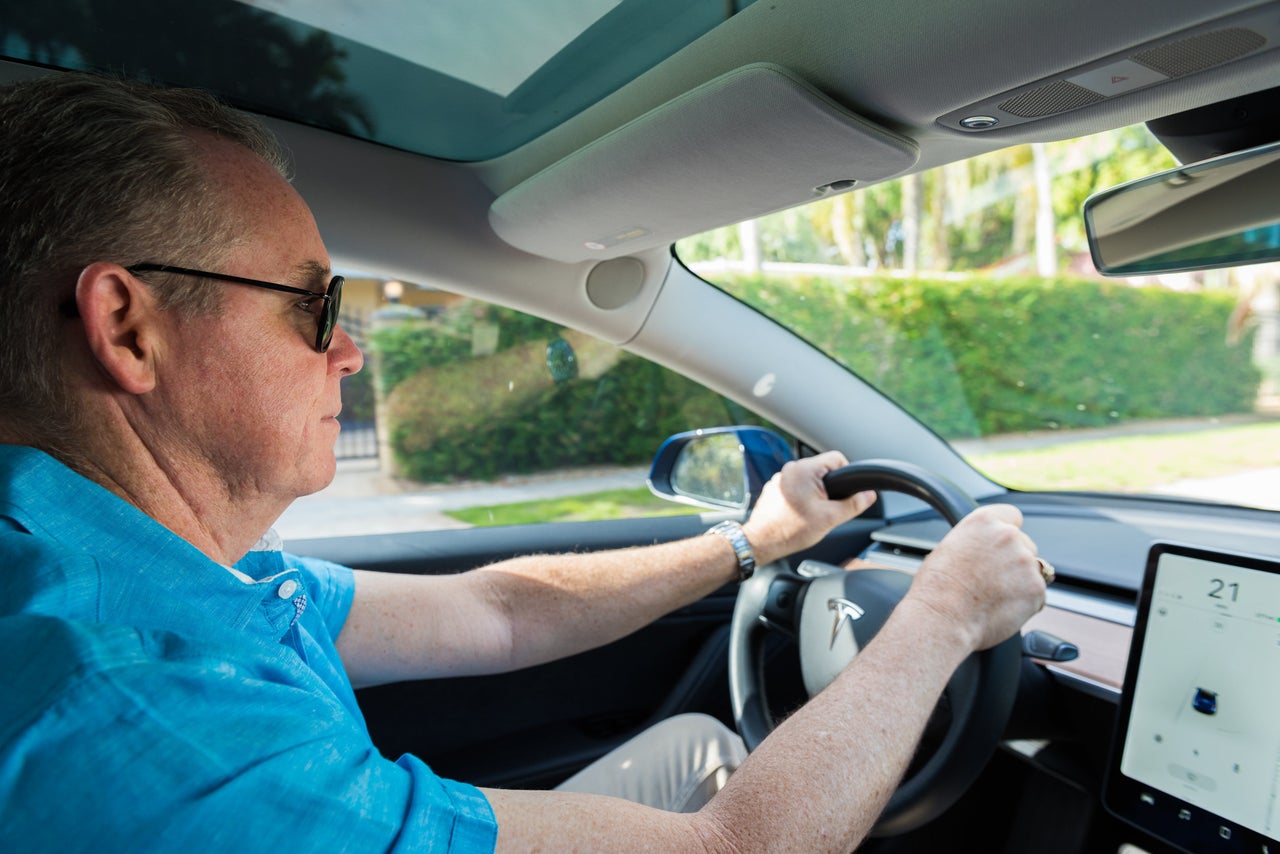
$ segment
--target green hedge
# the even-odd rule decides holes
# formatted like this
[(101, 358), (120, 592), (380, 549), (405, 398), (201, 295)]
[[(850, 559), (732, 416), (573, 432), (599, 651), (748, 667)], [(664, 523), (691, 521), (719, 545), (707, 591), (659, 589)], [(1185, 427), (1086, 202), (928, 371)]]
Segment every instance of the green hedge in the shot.
[[(711, 425), (743, 423), (769, 425), (745, 409), (660, 366), (597, 342), (589, 355), (579, 343), (579, 362), (586, 365), (588, 355), (607, 367), (598, 374), (556, 383), (545, 363), (547, 344), (561, 339), (562, 327), (503, 308), (467, 303), (429, 321), (407, 322), (371, 334), (370, 347), (380, 364), (392, 449), (403, 475), (416, 480), (492, 479), (496, 476), (594, 465), (647, 464), (665, 437), (678, 432)], [(478, 323), (498, 327), (498, 348), (493, 354), (472, 358), (472, 339)]]
[[(1145, 418), (1213, 415), (1252, 410), (1260, 376), (1251, 359), (1248, 339), (1233, 347), (1224, 342), (1232, 298), (1220, 293), (1188, 294), (1088, 280), (970, 280), (962, 282), (874, 279), (848, 283), (814, 279), (742, 278), (720, 284), (825, 349), (948, 439), (1066, 427), (1092, 427)], [(668, 434), (727, 423), (768, 424), (735, 404), (668, 370), (604, 345), (577, 343), (581, 377), (556, 384), (545, 364), (547, 345), (569, 334), (557, 325), (514, 311), (468, 301), (427, 321), (408, 321), (372, 333), (369, 342), (380, 372), (393, 451), (405, 476), (426, 481), (473, 479), (597, 464), (645, 464)], [(475, 342), (496, 329), (497, 347), (474, 359)]]
[(1251, 335), (1232, 347), (1226, 343), (1227, 321), (1236, 301), (1222, 292), (1185, 293), (1096, 280), (972, 279), (960, 282), (919, 279), (873, 279), (849, 282), (742, 277), (721, 283), (730, 292), (796, 330), (859, 374), (945, 437), (960, 438), (1068, 427), (1096, 427), (1137, 419), (1213, 415), (1252, 411), (1261, 375), (1251, 359)]

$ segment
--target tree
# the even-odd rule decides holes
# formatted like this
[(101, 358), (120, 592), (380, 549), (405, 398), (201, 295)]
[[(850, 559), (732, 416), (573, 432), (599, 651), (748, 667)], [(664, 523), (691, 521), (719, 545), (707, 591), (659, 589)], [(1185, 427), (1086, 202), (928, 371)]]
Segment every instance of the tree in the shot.
[(1138, 126), (1079, 139), (1012, 147), (893, 181), (884, 182), (761, 218), (754, 234), (747, 226), (710, 232), (681, 242), (681, 254), (690, 260), (751, 255), (716, 254), (717, 249), (737, 253), (740, 246), (760, 245), (763, 261), (830, 263), (835, 259), (858, 269), (950, 270), (1025, 269), (1032, 267), (1042, 277), (1056, 276), (1062, 257), (1088, 251), (1080, 212), (1085, 198), (1098, 191), (1175, 165), (1172, 158), (1144, 127)]
[(947, 164), (924, 175), (925, 199), (924, 206), (926, 227), (920, 236), (924, 267), (934, 271), (946, 271), (951, 267), (950, 236), (947, 222), (950, 194), (950, 178), (962, 164)]
[(921, 215), (921, 205), (920, 198), (922, 181), (918, 172), (901, 178), (902, 186), (901, 227), (902, 241), (902, 269), (910, 274), (916, 272), (919, 267)]
[(865, 196), (860, 193), (841, 193), (834, 198), (830, 214), (831, 228), (835, 244), (845, 264), (852, 267), (865, 268), (868, 263), (862, 236), (866, 227), (864, 212), (865, 208)]
[(1030, 147), (1032, 155), (1035, 180), (1036, 211), (1035, 216), (1035, 245), (1036, 271), (1039, 276), (1047, 278), (1056, 274), (1058, 266), (1055, 236), (1056, 232), (1052, 196), (1052, 183), (1048, 158), (1045, 143), (1032, 143)]
[(761, 269), (762, 253), (758, 225), (756, 220), (749, 220), (738, 224), (738, 236), (741, 249), (744, 270), (751, 273), (758, 273)]
[(93, 2), (89, 0), (44, 0), (38, 3), (9, 4), (0, 23), (0, 41), (25, 46), (31, 59), (104, 72), (116, 71), (121, 56), (128, 57), (130, 77), (170, 84), (200, 85), (216, 91), (235, 104), (252, 108), (286, 103), (329, 127), (346, 132), (373, 130), (373, 121), (363, 102), (346, 88), (345, 54), (328, 32), (301, 28), (286, 19), (247, 4), (208, 0), (183, 0), (189, 13), (180, 16), (164, 15), (156, 4)]

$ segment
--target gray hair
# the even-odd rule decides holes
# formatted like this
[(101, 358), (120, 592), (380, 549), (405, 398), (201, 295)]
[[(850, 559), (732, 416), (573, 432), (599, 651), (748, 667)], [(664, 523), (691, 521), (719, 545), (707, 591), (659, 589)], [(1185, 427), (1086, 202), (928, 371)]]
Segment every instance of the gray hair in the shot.
[[(90, 264), (105, 260), (126, 266), (147, 260), (195, 267), (216, 264), (237, 241), (236, 216), (205, 167), (199, 143), (202, 136), (213, 135), (244, 146), (287, 176), (286, 156), (269, 132), (259, 123), (199, 90), (157, 87), (141, 83), (82, 74), (57, 74), (0, 87), (0, 423), (28, 443), (62, 456), (72, 451), (78, 413), (63, 373), (60, 342), (65, 319), (58, 307), (72, 296), (79, 273)], [(223, 291), (178, 277), (149, 278), (162, 307), (189, 313), (217, 311)]]

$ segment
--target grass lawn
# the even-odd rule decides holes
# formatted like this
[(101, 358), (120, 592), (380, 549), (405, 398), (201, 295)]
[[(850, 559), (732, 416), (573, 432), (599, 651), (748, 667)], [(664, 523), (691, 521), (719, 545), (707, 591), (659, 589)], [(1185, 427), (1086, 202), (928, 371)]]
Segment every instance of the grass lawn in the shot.
[(497, 526), (549, 522), (591, 521), (613, 519), (691, 514), (703, 512), (698, 508), (665, 500), (654, 495), (646, 488), (610, 490), (563, 498), (470, 508), (447, 512), (448, 516), (475, 526)]
[[(1251, 424), (1179, 433), (1138, 435), (1074, 441), (1040, 449), (969, 454), (969, 462), (994, 480), (1015, 489), (1141, 493), (1179, 480), (1229, 475), (1257, 468), (1280, 467), (1280, 422)], [(449, 516), (475, 526), (494, 526), (563, 521), (584, 521), (702, 513), (698, 508), (666, 501), (651, 494), (645, 487), (598, 492), (565, 498), (471, 508), (448, 512)]]
[(1280, 466), (1280, 423), (1261, 423), (1180, 433), (1126, 436), (1075, 442), (1034, 450), (1010, 451), (969, 455), (969, 462), (994, 480), (1012, 488), (1126, 492), (1144, 492), (1182, 479), (1224, 476), (1259, 468)]

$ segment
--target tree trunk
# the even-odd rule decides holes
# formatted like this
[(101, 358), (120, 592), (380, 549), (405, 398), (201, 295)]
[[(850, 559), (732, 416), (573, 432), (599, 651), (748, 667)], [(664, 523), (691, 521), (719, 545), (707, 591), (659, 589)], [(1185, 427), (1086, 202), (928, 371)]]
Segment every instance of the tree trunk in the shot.
[(762, 269), (762, 257), (758, 226), (756, 220), (748, 220), (739, 224), (738, 229), (740, 243), (742, 251), (744, 272), (758, 275)]
[(1036, 271), (1038, 275), (1044, 278), (1051, 278), (1058, 273), (1055, 221), (1052, 203), (1052, 184), (1046, 147), (1044, 143), (1031, 143), (1036, 194), (1035, 242)]
[(950, 171), (948, 166), (944, 166), (932, 172), (932, 179), (925, 187), (927, 191), (926, 212), (927, 231), (922, 237), (923, 257), (925, 266), (929, 269), (939, 271), (947, 271), (951, 264), (945, 215), (948, 202)]
[(903, 270), (910, 273), (916, 272), (919, 266), (920, 230), (921, 213), (920, 202), (920, 188), (921, 180), (919, 174), (912, 174), (903, 178), (902, 189), (902, 216)]
[(866, 257), (863, 245), (863, 228), (857, 221), (863, 214), (863, 195), (844, 193), (834, 197), (831, 212), (831, 229), (834, 242), (845, 264), (852, 267), (866, 268)]

